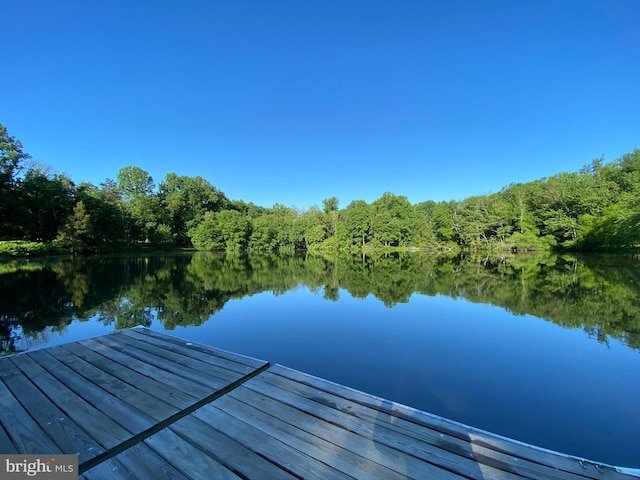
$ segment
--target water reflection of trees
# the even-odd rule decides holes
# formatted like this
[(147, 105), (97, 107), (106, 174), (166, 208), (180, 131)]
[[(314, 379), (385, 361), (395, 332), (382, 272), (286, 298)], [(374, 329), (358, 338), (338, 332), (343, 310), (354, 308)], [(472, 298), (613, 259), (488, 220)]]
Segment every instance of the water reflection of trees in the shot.
[(371, 256), (240, 256), (199, 253), (192, 256), (149, 256), (81, 258), (46, 264), (3, 265), (0, 269), (0, 351), (13, 351), (16, 332), (32, 336), (46, 327), (62, 330), (74, 319), (82, 321), (92, 319), (121, 328), (149, 324), (155, 319), (169, 329), (179, 326), (200, 325), (221, 310), (229, 300), (268, 291), (278, 295), (303, 285), (314, 291), (322, 290), (326, 300), (337, 300), (342, 289), (358, 299), (372, 295), (389, 307), (408, 301), (413, 294), (441, 295), (500, 306), (517, 315), (528, 314), (547, 319), (567, 328), (580, 328), (602, 343), (616, 337), (635, 349), (640, 348), (640, 259), (629, 256), (597, 256), (581, 257), (546, 254), (497, 258), (487, 257), (455, 257), (403, 254)]

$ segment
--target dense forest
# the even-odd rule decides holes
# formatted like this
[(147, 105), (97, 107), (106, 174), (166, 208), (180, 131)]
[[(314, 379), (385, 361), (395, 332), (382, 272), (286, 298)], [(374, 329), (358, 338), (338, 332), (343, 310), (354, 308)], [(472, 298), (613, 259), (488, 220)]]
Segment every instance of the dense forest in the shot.
[(530, 182), (506, 186), (500, 192), (444, 202), (426, 201), (412, 205), (406, 197), (387, 192), (371, 203), (356, 199), (341, 209), (336, 197), (324, 199), (322, 205), (303, 210), (276, 204), (269, 208), (227, 198), (224, 193), (200, 176), (190, 177), (168, 173), (158, 185), (147, 171), (135, 166), (123, 167), (114, 177), (96, 185), (84, 182), (77, 184), (65, 174), (53, 173), (51, 167), (31, 160), (20, 141), (9, 135), (6, 128), (0, 124), (0, 241), (0, 255), (35, 251), (52, 252), (57, 250), (78, 253), (117, 251), (129, 247), (148, 245), (164, 248), (172, 246), (211, 250), (262, 252), (325, 251), (341, 250), (355, 252), (389, 249), (419, 249), (439, 251), (482, 250), (528, 251), (557, 249), (614, 250), (634, 248), (640, 245), (640, 150), (636, 149), (614, 161), (593, 160), (577, 172), (567, 172)]

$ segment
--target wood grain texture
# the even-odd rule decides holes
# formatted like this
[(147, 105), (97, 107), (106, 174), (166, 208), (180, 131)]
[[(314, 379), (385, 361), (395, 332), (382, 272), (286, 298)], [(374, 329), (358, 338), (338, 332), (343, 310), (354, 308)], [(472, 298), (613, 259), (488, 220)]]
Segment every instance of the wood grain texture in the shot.
[[(4, 383), (0, 381), (0, 423), (10, 439), (13, 446), (17, 453), (62, 453), (53, 441), (40, 427), (27, 411), (23, 407)], [(10, 361), (2, 359), (0, 362)]]
[(108, 335), (94, 340), (110, 346), (120, 352), (153, 366), (155, 370), (168, 372), (180, 377), (179, 383), (181, 387), (198, 395), (204, 397), (213, 390), (221, 389), (230, 382), (207, 373), (205, 369), (201, 371), (182, 364), (185, 360), (181, 356), (170, 352), (163, 352), (160, 348), (152, 349), (145, 343), (123, 335)]
[(47, 353), (101, 389), (130, 405), (138, 411), (143, 412), (155, 420), (160, 421), (165, 419), (179, 410), (154, 395), (146, 392), (136, 386), (121, 380), (115, 376), (75, 355), (62, 347), (53, 347), (47, 350)]
[[(336, 452), (331, 443), (318, 438), (304, 438), (304, 431), (297, 435), (289, 433), (286, 428), (291, 426), (277, 418), (266, 415), (260, 418), (261, 411), (255, 411), (250, 407), (243, 409), (241, 403), (223, 397), (221, 403), (215, 402), (194, 412), (194, 416), (217, 430), (222, 431), (231, 438), (259, 455), (265, 457), (282, 468), (309, 480), (339, 479), (354, 478), (333, 467), (327, 462), (317, 459), (319, 452), (325, 452), (327, 457), (335, 458)], [(343, 452), (348, 456), (348, 452)]]
[(184, 438), (188, 438), (191, 443), (219, 463), (243, 478), (258, 479), (280, 479), (285, 480), (298, 478), (287, 471), (272, 463), (269, 459), (257, 454), (250, 449), (232, 439), (223, 432), (214, 428), (191, 415), (175, 423), (169, 428)]
[[(79, 456), (80, 463), (104, 451), (104, 448), (95, 441), (78, 425), (71, 419), (32, 383), (24, 375), (9, 375), (4, 378), (5, 383), (14, 396), (19, 399), (20, 403), (38, 424), (41, 429), (52, 439), (61, 452), (69, 454), (76, 452)], [(11, 364), (0, 362), (0, 375), (8, 370), (5, 368)], [(0, 452), (6, 452), (1, 447)]]
[(97, 345), (100, 352), (92, 350), (88, 346), (77, 343), (72, 343), (61, 346), (91, 364), (127, 383), (135, 386), (142, 391), (161, 399), (176, 408), (181, 409), (186, 407), (196, 402), (199, 398), (172, 386), (145, 375), (131, 368), (136, 366), (127, 361), (128, 365), (121, 364), (114, 358), (121, 354), (112, 350), (111, 355), (106, 351), (108, 348), (96, 343), (87, 345)]
[[(154, 419), (141, 409), (136, 408), (120, 399), (108, 388), (116, 385), (105, 385), (106, 389), (90, 381), (55, 358), (49, 351), (40, 350), (28, 353), (28, 356), (37, 362), (42, 368), (46, 370), (55, 378), (65, 385), (66, 389), (93, 406), (95, 410), (101, 412), (124, 429), (134, 434), (151, 427), (155, 423)], [(72, 412), (71, 416), (76, 413)]]
[(11, 440), (8, 434), (2, 424), (2, 417), (0, 414), (0, 452), (8, 454), (14, 454), (19, 452), (16, 447)]
[(224, 368), (244, 375), (256, 369), (263, 367), (267, 362), (196, 344), (167, 335), (161, 335), (150, 330), (140, 329), (132, 329), (121, 333), (144, 341), (168, 351), (182, 354), (209, 364), (216, 368)]
[(53, 402), (70, 418), (94, 439), (98, 443), (106, 448), (119, 444), (129, 438), (131, 433), (84, 399), (80, 397), (26, 354), (13, 357), (8, 359), (26, 376)]
[[(262, 375), (244, 384), (243, 389), (237, 389), (232, 393), (235, 397), (253, 405), (257, 408), (272, 416), (283, 419), (292, 426), (312, 436), (330, 441), (332, 451), (331, 456), (319, 451), (323, 460), (331, 462), (333, 458), (343, 459), (350, 456), (354, 458), (352, 468), (342, 471), (356, 477), (423, 478), (460, 479), (459, 475), (440, 466), (429, 463), (419, 457), (408, 454), (404, 451), (381, 442), (376, 438), (374, 425), (366, 425), (350, 420), (346, 423), (333, 408), (298, 396), (287, 390), (276, 387), (261, 379)], [(407, 442), (409, 439), (398, 436), (392, 440), (396, 443)], [(371, 470), (383, 468), (385, 473)]]
[(167, 428), (145, 440), (145, 443), (153, 449), (158, 454), (188, 477), (197, 480), (207, 480), (211, 479), (230, 480), (238, 480), (240, 477), (219, 463), (196, 446), (183, 438), (177, 434), (172, 429)]

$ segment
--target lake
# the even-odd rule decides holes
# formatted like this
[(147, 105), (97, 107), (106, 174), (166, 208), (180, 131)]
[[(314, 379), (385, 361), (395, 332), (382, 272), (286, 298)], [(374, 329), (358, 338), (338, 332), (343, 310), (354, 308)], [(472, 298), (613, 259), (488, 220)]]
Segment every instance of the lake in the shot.
[(306, 255), (278, 256), (233, 256), (199, 253), (191, 255), (108, 256), (4, 262), (0, 264), (0, 352), (4, 354), (65, 343), (139, 325), (213, 346), (278, 363), (426, 411), (539, 446), (619, 466), (640, 467), (640, 257), (628, 255), (575, 256), (552, 254), (499, 257), (453, 257), (418, 254), (323, 257)]

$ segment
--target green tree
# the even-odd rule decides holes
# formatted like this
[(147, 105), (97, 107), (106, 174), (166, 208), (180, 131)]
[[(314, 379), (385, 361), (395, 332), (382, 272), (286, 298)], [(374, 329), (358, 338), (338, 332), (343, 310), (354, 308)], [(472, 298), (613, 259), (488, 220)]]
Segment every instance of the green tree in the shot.
[(327, 230), (328, 226), (325, 220), (325, 214), (318, 209), (316, 205), (302, 214), (297, 221), (297, 226), (301, 232), (297, 236), (302, 237), (304, 243), (303, 248), (312, 249), (320, 245), (327, 237)]
[(135, 166), (127, 166), (119, 170), (117, 177), (117, 189), (123, 195), (126, 224), (125, 228), (127, 243), (131, 241), (151, 242), (164, 222), (162, 206), (159, 198), (152, 193), (155, 187), (153, 179), (147, 171)]
[(279, 246), (278, 237), (278, 227), (276, 218), (270, 214), (265, 214), (253, 219), (251, 223), (251, 234), (248, 245), (251, 252), (272, 252), (277, 250)]
[(92, 220), (83, 202), (79, 201), (75, 206), (72, 214), (61, 228), (56, 241), (62, 246), (70, 249), (74, 253), (81, 253), (95, 250), (97, 246), (93, 230)]
[(440, 202), (435, 205), (432, 210), (432, 223), (437, 240), (442, 243), (453, 242), (454, 234), (454, 215), (457, 205), (457, 201), (452, 201), (448, 202)]
[(371, 209), (369, 205), (364, 200), (353, 200), (341, 213), (342, 220), (341, 227), (343, 232), (341, 236), (348, 245), (358, 245), (365, 246), (367, 240), (369, 236)]
[(322, 201), (323, 207), (323, 211), (327, 218), (327, 232), (329, 236), (334, 236), (336, 235), (339, 212), (338, 208), (339, 204), (338, 198), (334, 196), (326, 199)]
[(386, 246), (402, 246), (409, 245), (413, 237), (417, 223), (413, 207), (405, 196), (397, 196), (389, 192), (386, 192), (372, 204), (372, 212), (370, 225), (373, 238)]
[(191, 242), (194, 247), (199, 250), (210, 250), (208, 251), (223, 250), (225, 247), (225, 242), (219, 227), (217, 219), (213, 212), (207, 212), (201, 222), (191, 229), (190, 229), (188, 233)]
[(124, 241), (125, 225), (124, 208), (120, 197), (113, 192), (109, 187), (100, 189), (89, 183), (82, 183), (77, 188), (76, 199), (83, 202), (86, 210), (92, 220), (92, 225), (93, 235), (97, 243), (96, 249), (103, 251), (112, 251), (118, 248)]
[(250, 232), (250, 223), (249, 219), (236, 210), (225, 210), (216, 214), (217, 226), (221, 237), (225, 243), (226, 251), (240, 252), (246, 249)]
[(6, 127), (0, 124), (0, 238), (17, 238), (21, 236), (21, 231), (19, 219), (21, 206), (19, 200), (17, 190), (17, 182), (16, 175), (22, 169), (21, 162), (30, 158), (30, 155), (24, 152), (21, 142), (8, 134)]
[(203, 219), (206, 212), (218, 212), (229, 207), (229, 201), (223, 193), (200, 176), (195, 177), (179, 176), (174, 173), (168, 173), (159, 187), (162, 203), (167, 214), (171, 231), (180, 245), (189, 245), (188, 231)]
[(131, 201), (136, 198), (151, 195), (155, 187), (153, 179), (148, 172), (136, 166), (128, 166), (120, 169), (117, 175), (117, 182), (119, 191), (122, 193), (126, 201)]
[(437, 243), (435, 232), (434, 223), (433, 212), (436, 205), (436, 202), (430, 200), (414, 205), (414, 209), (416, 220), (415, 242), (418, 247), (435, 247)]
[(33, 241), (40, 241), (49, 242), (56, 238), (59, 228), (65, 223), (68, 216), (72, 213), (75, 202), (76, 187), (69, 177), (60, 174), (50, 177), (37, 169), (33, 169), (26, 172), (20, 186), (20, 196), (22, 215), (21, 223), (23, 235)]

